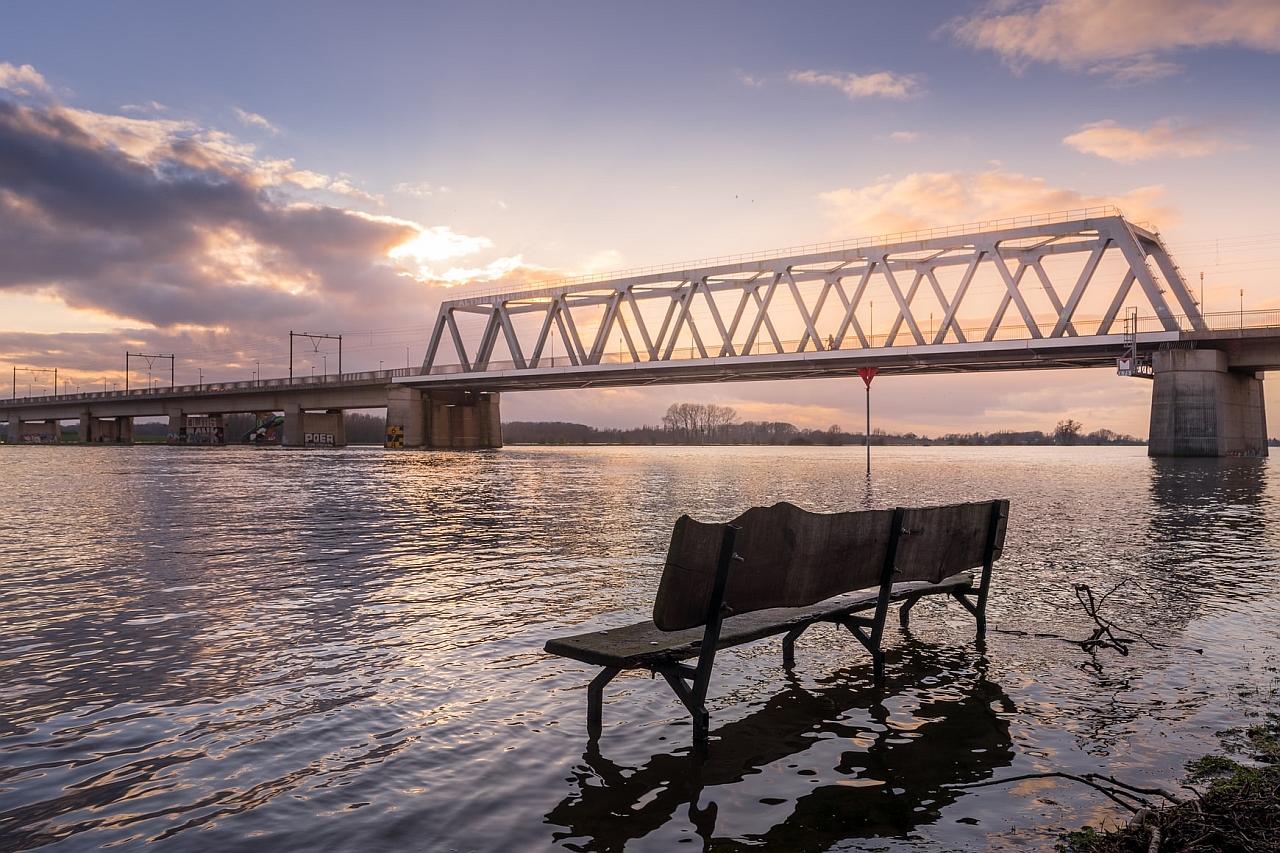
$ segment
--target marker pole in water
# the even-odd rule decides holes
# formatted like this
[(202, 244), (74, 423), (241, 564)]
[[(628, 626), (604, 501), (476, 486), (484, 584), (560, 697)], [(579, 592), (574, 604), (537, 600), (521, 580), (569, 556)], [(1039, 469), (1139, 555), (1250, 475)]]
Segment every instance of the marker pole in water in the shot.
[(866, 389), (866, 431), (865, 436), (867, 459), (867, 474), (870, 475), (871, 463), (871, 449), (870, 437), (871, 433), (870, 420), (870, 391), (871, 383), (879, 368), (858, 368), (857, 372), (864, 382)]

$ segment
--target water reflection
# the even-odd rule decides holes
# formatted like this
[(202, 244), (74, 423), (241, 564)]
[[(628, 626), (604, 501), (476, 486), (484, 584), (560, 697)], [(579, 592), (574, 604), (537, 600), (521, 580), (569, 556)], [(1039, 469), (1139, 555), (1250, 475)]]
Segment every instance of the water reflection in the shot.
[(613, 853), (674, 823), (720, 850), (825, 850), (842, 838), (903, 837), (919, 826), (931, 823), (961, 794), (950, 786), (989, 778), (997, 768), (1009, 766), (1015, 758), (1007, 716), (1015, 712), (1014, 704), (999, 685), (987, 679), (987, 661), (974, 651), (910, 639), (887, 652), (889, 675), (885, 688), (875, 688), (860, 668), (843, 672), (819, 686), (807, 689), (796, 679), (745, 717), (714, 728), (710, 750), (655, 754), (637, 768), (619, 765), (601, 753), (599, 743), (592, 743), (571, 776), (571, 793), (546, 816), (546, 822), (564, 828), (553, 835), (567, 849)]
[[(868, 482), (862, 448), (513, 448), (489, 454), (389, 454), (356, 450), (291, 453), (233, 449), (185, 452), (139, 448), (1, 448), (0, 571), (8, 598), (0, 630), (0, 850), (125, 847), (164, 850), (404, 850), (413, 846), (482, 851), (565, 849), (665, 851), (681, 840), (713, 839), (715, 848), (831, 849), (880, 833), (889, 849), (991, 850), (1003, 826), (1029, 827), (1038, 850), (1095, 806), (1057, 790), (1053, 816), (999, 785), (958, 795), (945, 784), (1037, 770), (1104, 771), (1167, 786), (1186, 758), (1214, 747), (1213, 732), (1241, 723), (1232, 697), (1272, 687), (1280, 632), (1274, 481), (1262, 460), (1149, 460), (1141, 448), (883, 448)], [(540, 652), (546, 639), (586, 624), (629, 624), (648, 615), (673, 519), (685, 512), (713, 520), (784, 499), (817, 510), (981, 500), (1008, 496), (1016, 508), (990, 609), (994, 630), (988, 637), (991, 672), (971, 645), (972, 619), (952, 603), (926, 603), (911, 638), (893, 630), (888, 689), (877, 691), (839, 633), (806, 635), (799, 681), (783, 681), (775, 648), (726, 654), (715, 675), (714, 741), (703, 764), (677, 749), (689, 742), (685, 718), (666, 691), (646, 690), (625, 702), (627, 720), (584, 757), (582, 669)], [(1080, 648), (1036, 635), (1086, 636), (1092, 627), (1071, 595), (1076, 580), (1104, 590), (1130, 577), (1107, 611), (1163, 645), (1106, 658), (1103, 672), (1083, 669)], [(63, 495), (76, 512), (49, 512), (48, 495)], [(672, 754), (654, 754), (666, 732)]]
[(1181, 615), (1184, 622), (1207, 603), (1199, 596), (1188, 596), (1185, 589), (1192, 586), (1211, 592), (1225, 593), (1238, 602), (1246, 588), (1253, 587), (1258, 593), (1271, 586), (1271, 566), (1274, 562), (1259, 545), (1271, 539), (1270, 507), (1267, 460), (1250, 458), (1187, 459), (1151, 459), (1150, 557), (1152, 564), (1162, 570), (1168, 582), (1166, 593), (1170, 610), (1186, 609), (1195, 602), (1196, 610)]

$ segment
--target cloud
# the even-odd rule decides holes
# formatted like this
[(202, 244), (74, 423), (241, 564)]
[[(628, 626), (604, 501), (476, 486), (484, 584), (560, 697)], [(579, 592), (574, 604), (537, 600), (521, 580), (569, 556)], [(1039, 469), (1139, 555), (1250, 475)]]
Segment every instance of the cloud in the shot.
[(458, 234), (443, 225), (431, 228), (419, 227), (416, 236), (393, 249), (390, 256), (397, 259), (411, 259), (419, 264), (444, 260), (461, 256), (470, 255), (492, 246), (492, 241), (483, 237), (470, 237)]
[(623, 269), (625, 259), (621, 252), (613, 249), (606, 249), (597, 252), (588, 258), (582, 265), (583, 271), (589, 273), (597, 273), (618, 271)]
[(880, 97), (901, 100), (905, 100), (920, 96), (923, 92), (919, 78), (914, 75), (897, 75), (891, 72), (879, 72), (867, 75), (822, 73), (811, 71), (793, 71), (788, 74), (788, 81), (809, 85), (829, 86), (839, 89), (851, 100), (872, 97)]
[(131, 113), (161, 113), (167, 111), (167, 107), (165, 105), (153, 100), (145, 104), (140, 105), (136, 104), (126, 104), (120, 107), (122, 112)]
[(762, 88), (765, 84), (765, 80), (755, 76), (743, 73), (739, 73), (738, 78), (740, 82), (749, 87), (754, 88)]
[[(341, 175), (336, 178), (308, 170), (288, 170), (279, 174), (278, 179), (282, 182), (294, 185), (308, 190), (329, 192), (381, 206), (385, 202), (381, 196), (372, 195), (354, 186), (348, 176)], [(285, 166), (291, 166), (290, 162)]]
[(1129, 163), (1161, 157), (1202, 157), (1222, 151), (1243, 150), (1248, 146), (1222, 138), (1208, 124), (1180, 125), (1173, 119), (1164, 119), (1145, 131), (1125, 128), (1110, 120), (1087, 124), (1078, 132), (1063, 139), (1063, 143), (1083, 153), (1092, 154), (1122, 163)]
[(820, 199), (828, 205), (842, 235), (865, 236), (910, 231), (940, 226), (1003, 219), (1042, 213), (1115, 205), (1134, 221), (1156, 221), (1168, 226), (1177, 219), (1174, 209), (1161, 203), (1162, 186), (1143, 187), (1119, 196), (1098, 196), (1050, 186), (1044, 179), (1007, 172), (997, 168), (984, 172), (960, 172), (912, 173), (898, 179), (886, 178), (873, 185), (855, 189), (843, 188), (820, 194)]
[(916, 141), (919, 137), (919, 132), (897, 131), (890, 134), (889, 138), (892, 140), (910, 143)]
[(0, 88), (5, 89), (21, 97), (51, 96), (53, 93), (43, 76), (30, 65), (15, 66), (7, 62), (0, 62)]
[(247, 112), (241, 108), (235, 107), (234, 112), (241, 123), (247, 126), (264, 130), (273, 135), (281, 134), (281, 130), (264, 117), (258, 114)]
[(404, 182), (398, 183), (392, 188), (392, 192), (417, 197), (425, 197), (433, 195), (434, 189), (430, 183), (423, 181), (424, 182), (412, 183)]
[(488, 240), (396, 218), (373, 215), (316, 201), (315, 190), (368, 198), (343, 177), (334, 178), (294, 167), (291, 160), (259, 160), (253, 147), (225, 133), (186, 122), (107, 115), (46, 102), (34, 105), (0, 99), (0, 257), (0, 291), (45, 295), (74, 309), (87, 310), (142, 327), (170, 331), (186, 328), (267, 334), (323, 316), (335, 327), (375, 328), (396, 322), (407, 304), (423, 303), (422, 284), (459, 284), (519, 270), (519, 258), (457, 267), (435, 276), (418, 259), (453, 260), (491, 246)]
[(1157, 58), (1177, 49), (1232, 46), (1272, 52), (1280, 51), (1280, 5), (1271, 0), (1040, 0), (1028, 4), (997, 0), (969, 19), (954, 20), (950, 26), (956, 39), (975, 48), (993, 51), (1017, 72), (1034, 63), (1054, 64), (1067, 70), (1108, 75), (1117, 86), (1148, 82), (1178, 72), (1177, 64)]

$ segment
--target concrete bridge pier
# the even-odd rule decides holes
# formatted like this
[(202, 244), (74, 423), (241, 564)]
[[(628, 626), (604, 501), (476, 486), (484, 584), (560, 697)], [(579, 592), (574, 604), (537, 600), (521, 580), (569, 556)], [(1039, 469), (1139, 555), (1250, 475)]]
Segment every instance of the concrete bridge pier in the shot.
[(170, 408), (170, 421), (167, 440), (169, 444), (190, 445), (226, 445), (224, 416), (220, 414), (187, 414), (181, 410), (175, 410)]
[(1267, 436), (1262, 380), (1252, 372), (1230, 371), (1226, 353), (1211, 349), (1174, 349), (1153, 353), (1154, 381), (1148, 450), (1148, 456), (1195, 456), (1204, 457), (1243, 456), (1268, 457)]
[(395, 449), (415, 448), (434, 449), (480, 449), (501, 447), (500, 395), (496, 392), (482, 392), (459, 390), (425, 391), (399, 386), (389, 390), (387, 416), (387, 447)]
[(32, 421), (23, 421), (20, 415), (11, 414), (8, 423), (8, 443), (59, 443), (61, 439), (61, 429), (60, 420), (52, 419)]
[(132, 417), (123, 416), (114, 418), (96, 418), (87, 410), (81, 413), (79, 424), (79, 442), (84, 443), (109, 443), (132, 444), (134, 440), (134, 425)]
[(284, 406), (284, 429), (282, 443), (284, 447), (343, 447), (347, 444), (345, 432), (345, 416), (342, 410), (309, 411), (296, 404)]

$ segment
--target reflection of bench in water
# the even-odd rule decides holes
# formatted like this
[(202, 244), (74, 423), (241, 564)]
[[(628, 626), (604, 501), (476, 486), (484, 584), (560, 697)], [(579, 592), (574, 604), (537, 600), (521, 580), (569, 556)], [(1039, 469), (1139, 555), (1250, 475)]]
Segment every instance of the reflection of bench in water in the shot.
[[(818, 514), (784, 503), (749, 510), (728, 524), (703, 524), (684, 515), (676, 522), (650, 622), (547, 641), (545, 651), (604, 667), (588, 687), (588, 728), (594, 738), (602, 726), (602, 690), (622, 669), (646, 669), (662, 675), (692, 715), (695, 742), (706, 741), (710, 719), (704, 704), (716, 651), (782, 633), (784, 665), (792, 666), (794, 641), (810, 626), (822, 621), (845, 625), (872, 655), (876, 679), (883, 677), (882, 635), (889, 604), (902, 601), (901, 620), (906, 626), (910, 609), (923, 595), (951, 594), (976, 617), (979, 636), (983, 631), (992, 564), (1002, 551), (1009, 502), (1001, 500), (939, 507)], [(970, 569), (982, 569), (976, 585)], [(682, 662), (697, 657), (696, 667)]]
[[(999, 685), (986, 679), (982, 658), (964, 647), (945, 647), (912, 638), (889, 652), (888, 692), (846, 679), (812, 691), (793, 684), (744, 717), (718, 727), (716, 749), (706, 753), (658, 753), (632, 766), (621, 766), (601, 755), (594, 742), (573, 771), (573, 788), (546, 817), (558, 841), (571, 839), (583, 850), (622, 851), (634, 840), (650, 836), (687, 818), (706, 843), (715, 837), (715, 849), (740, 849), (728, 839), (741, 839), (744, 823), (761, 832), (740, 848), (764, 851), (827, 850), (845, 839), (903, 836), (938, 820), (938, 815), (961, 796), (957, 785), (989, 779), (997, 769), (1010, 766), (1014, 757), (1008, 717), (1016, 707)], [(802, 768), (821, 767), (817, 777), (800, 773)], [(761, 793), (774, 798), (762, 804)], [(832, 761), (834, 747), (841, 759)]]

